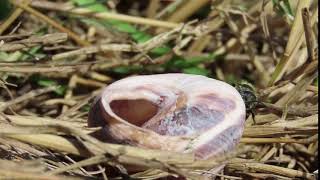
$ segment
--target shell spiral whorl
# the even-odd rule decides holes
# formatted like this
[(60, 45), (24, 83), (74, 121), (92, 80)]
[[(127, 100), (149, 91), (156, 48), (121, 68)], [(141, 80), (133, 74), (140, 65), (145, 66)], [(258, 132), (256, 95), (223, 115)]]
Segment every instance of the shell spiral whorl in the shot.
[(156, 149), (167, 150), (178, 152), (194, 152), (196, 157), (200, 159), (205, 159), (232, 150), (239, 141), (243, 131), (245, 118), (245, 105), (240, 95), (236, 89), (226, 83), (213, 79), (198, 75), (176, 74), (161, 74), (157, 75), (148, 75), (129, 77), (115, 82), (104, 89), (102, 93), (95, 101), (89, 113), (89, 119), (88, 123), (90, 127), (103, 126), (103, 132), (100, 132), (100, 138), (110, 142), (124, 143), (136, 146)]

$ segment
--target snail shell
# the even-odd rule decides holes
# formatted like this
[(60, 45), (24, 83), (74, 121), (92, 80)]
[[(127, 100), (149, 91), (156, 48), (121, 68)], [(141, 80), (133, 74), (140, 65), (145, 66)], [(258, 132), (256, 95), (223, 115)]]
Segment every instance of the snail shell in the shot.
[(192, 151), (198, 159), (204, 159), (225, 153), (233, 149), (239, 141), (243, 131), (245, 118), (245, 105), (240, 95), (235, 88), (224, 82), (198, 75), (176, 74), (160, 74), (158, 75), (146, 75), (130, 77), (117, 81), (105, 88), (102, 93), (93, 104), (89, 113), (88, 125), (91, 127), (102, 126), (103, 130), (98, 134), (99, 138), (109, 142), (129, 144), (140, 147), (164, 150), (187, 153)]

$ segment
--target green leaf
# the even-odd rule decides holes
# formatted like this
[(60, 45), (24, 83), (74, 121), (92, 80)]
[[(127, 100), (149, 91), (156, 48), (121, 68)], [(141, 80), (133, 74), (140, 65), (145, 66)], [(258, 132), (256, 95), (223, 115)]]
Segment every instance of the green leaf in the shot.
[(194, 64), (198, 64), (206, 62), (214, 61), (216, 56), (214, 54), (210, 54), (207, 56), (197, 56), (186, 59), (186, 61), (188, 61), (190, 63)]
[[(30, 58), (34, 58), (32, 57), (35, 56), (37, 52), (41, 49), (41, 46), (36, 46), (34, 47), (33, 47), (27, 50), (27, 53), (22, 52), (23, 55), (21, 56), (19, 60), (22, 61), (26, 60)], [(36, 56), (39, 58), (41, 57)]]
[(90, 108), (90, 105), (84, 105), (80, 110), (84, 112), (89, 112)]
[(131, 36), (136, 42), (141, 43), (145, 42), (151, 39), (152, 38), (151, 36), (146, 34), (143, 32), (139, 31), (135, 31), (135, 32), (131, 34)]
[(241, 81), (241, 80), (232, 74), (227, 74), (225, 77), (227, 83), (232, 84), (236, 84)]
[[(45, 56), (45, 54), (40, 54), (39, 51), (41, 48), (41, 46), (34, 46), (36, 47), (29, 48), (25, 50), (15, 51), (10, 53), (0, 52), (0, 61), (12, 62), (17, 61), (25, 61), (30, 58), (34, 58), (35, 55), (37, 58), (41, 58)], [(46, 33), (46, 29), (44, 29), (40, 28), (36, 33), (38, 35), (42, 35)]]
[(85, 8), (87, 8), (93, 11), (98, 12), (104, 12), (109, 10), (100, 2), (96, 0), (71, 0), (79, 6), (81, 6)]
[(183, 69), (183, 73), (192, 74), (201, 75), (208, 76), (210, 73), (210, 71), (202, 67), (189, 67), (191, 68), (187, 68)]
[(5, 52), (0, 52), (0, 63), (2, 61), (6, 61), (7, 58), (9, 58), (9, 54)]
[(283, 4), (280, 4), (284, 12), (288, 15), (292, 16), (293, 18), (294, 14), (291, 7), (290, 2), (287, 0), (283, 0)]
[(188, 58), (181, 57), (177, 56), (173, 57), (170, 61), (165, 64), (165, 67), (169, 69), (173, 69), (177, 68), (180, 69), (184, 69), (189, 67), (193, 67), (199, 65), (199, 64), (207, 62), (211, 62), (215, 60), (216, 58), (217, 57), (213, 54), (209, 54), (211, 55), (203, 56), (199, 56)]
[[(100, 24), (105, 27), (110, 29), (110, 25), (115, 29), (121, 32), (128, 33), (133, 40), (138, 43), (142, 43), (147, 41), (151, 39), (153, 37), (148, 34), (142, 31), (138, 30), (135, 26), (125, 22), (116, 20), (103, 20), (89, 19), (83, 20), (82, 18), (82, 21), (86, 23), (90, 23), (91, 25), (95, 25)], [(110, 11), (99, 1), (95, 0), (72, 0), (72, 3), (73, 2), (80, 6), (85, 6), (83, 7), (88, 8), (91, 10), (95, 12), (106, 12)], [(151, 53), (154, 55), (159, 56), (163, 55), (167, 53), (171, 50), (171, 48), (167, 46), (163, 46), (165, 47), (159, 47), (152, 50)]]
[(178, 68), (185, 68), (195, 65), (193, 64), (188, 62), (184, 59), (177, 59), (176, 61), (175, 59), (172, 65), (174, 65), (171, 67)]
[[(41, 78), (43, 79), (38, 79), (37, 82), (37, 84), (44, 87), (57, 86), (58, 84), (57, 82), (49, 79)], [(67, 86), (60, 86), (62, 85), (58, 86), (59, 87), (55, 89), (57, 90), (54, 90), (55, 93), (62, 96), (63, 95), (65, 94), (67, 88), (65, 87)]]
[(283, 17), (283, 15), (287, 16), (290, 20), (293, 20), (294, 18), (294, 14), (291, 7), (289, 0), (272, 0), (274, 6), (278, 13), (280, 13)]
[(140, 33), (136, 31), (138, 30), (137, 29), (131, 25), (125, 23), (115, 22), (117, 23), (112, 23), (115, 27), (116, 29), (122, 32), (125, 32), (131, 34)]
[(10, 4), (9, 0), (0, 0), (0, 20), (3, 20), (9, 16), (9, 15), (12, 11), (13, 6)]
[(122, 66), (120, 67), (116, 67), (112, 69), (113, 72), (121, 74), (127, 74), (131, 71), (130, 70), (129, 66)]
[(169, 52), (170, 52), (171, 48), (167, 46), (161, 46), (163, 47), (158, 47), (152, 50), (151, 51), (152, 54), (159, 56), (163, 55)]
[(111, 71), (115, 73), (122, 74), (128, 74), (141, 71), (143, 68), (142, 66), (136, 65), (131, 65), (129, 66), (122, 66), (113, 68)]

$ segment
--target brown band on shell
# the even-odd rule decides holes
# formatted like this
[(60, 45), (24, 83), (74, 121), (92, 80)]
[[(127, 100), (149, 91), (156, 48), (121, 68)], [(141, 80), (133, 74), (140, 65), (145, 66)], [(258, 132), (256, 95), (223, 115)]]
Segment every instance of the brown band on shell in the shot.
[(223, 98), (216, 94), (211, 93), (209, 94), (204, 94), (197, 97), (202, 99), (202, 101), (206, 101), (215, 109), (220, 110), (224, 112), (230, 112), (236, 108), (236, 104), (235, 104), (234, 100), (227, 98)]
[(235, 148), (235, 147), (240, 140), (240, 138), (242, 133), (242, 129), (237, 126), (233, 126), (226, 129), (217, 136), (204, 144), (196, 148), (195, 153), (196, 158), (201, 159), (205, 159), (208, 157), (215, 157), (213, 156), (218, 155), (220, 156), (226, 153)]
[[(160, 97), (162, 100), (162, 104), (165, 104), (165, 106), (160, 106), (157, 115), (148, 121), (149, 122), (144, 123), (142, 127), (148, 129), (152, 130), (160, 134), (164, 135), (166, 134), (161, 133), (162, 129), (161, 126), (163, 127), (168, 125), (168, 119), (172, 118), (172, 113), (173, 115), (179, 112), (186, 107), (187, 98), (186, 95), (182, 92), (181, 91), (177, 91), (176, 93), (177, 95), (177, 99), (171, 103), (169, 103), (168, 104), (167, 97)], [(160, 126), (160, 130), (159, 128)]]
[(224, 119), (224, 113), (219, 111), (211, 110), (203, 108), (193, 107), (186, 107), (176, 111), (171, 115), (164, 116), (164, 118), (158, 121), (154, 124), (148, 126), (144, 126), (144, 128), (150, 129), (157, 133), (162, 135), (177, 136), (182, 136), (191, 135), (200, 131), (204, 131), (208, 129), (208, 128), (212, 128), (215, 124), (217, 124)]

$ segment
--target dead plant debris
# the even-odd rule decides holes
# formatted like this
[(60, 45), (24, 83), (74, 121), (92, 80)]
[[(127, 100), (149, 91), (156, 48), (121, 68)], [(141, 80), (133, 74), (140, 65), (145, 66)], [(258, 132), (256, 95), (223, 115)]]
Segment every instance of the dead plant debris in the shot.
[[(202, 179), (204, 174), (220, 179), (316, 179), (318, 174), (318, 17), (318, 1), (308, 0), (256, 0), (252, 1), (236, 0), (215, 1), (203, 0), (196, 1), (166, 0), (135, 1), (115, 0), (60, 0), (56, 1), (42, 0), (2, 0), (0, 6), (0, 86), (0, 179), (153, 179), (183, 177), (190, 179)], [(195, 160), (193, 154), (183, 154), (101, 142), (89, 134), (99, 129), (87, 127), (88, 110), (93, 100), (105, 86), (124, 77), (140, 74), (172, 73), (171, 72), (198, 74), (203, 75), (235, 84), (245, 81), (255, 87), (259, 105), (256, 110), (254, 122), (251, 115), (247, 118), (244, 134), (236, 151), (227, 153), (224, 157), (205, 160)], [(227, 164), (219, 174), (212, 174), (209, 170), (222, 164)], [(144, 171), (131, 173), (127, 167), (144, 167)]]

